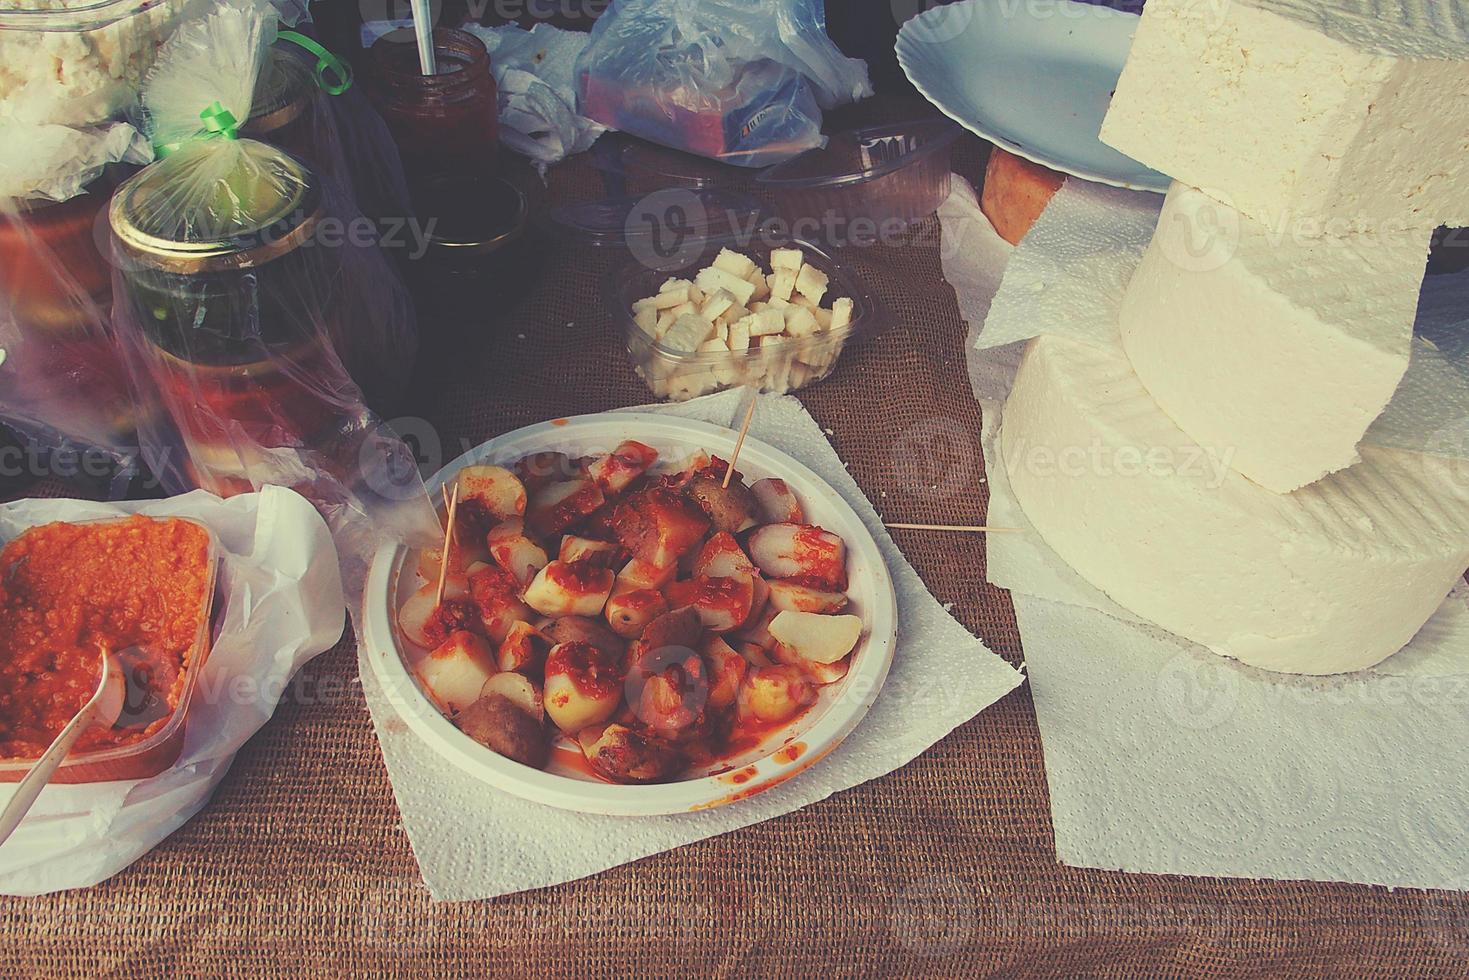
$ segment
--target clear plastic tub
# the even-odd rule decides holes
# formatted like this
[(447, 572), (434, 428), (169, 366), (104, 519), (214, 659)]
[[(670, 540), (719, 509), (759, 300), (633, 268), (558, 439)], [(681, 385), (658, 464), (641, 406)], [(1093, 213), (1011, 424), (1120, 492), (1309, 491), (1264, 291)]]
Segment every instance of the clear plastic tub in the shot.
[[(675, 267), (653, 267), (639, 261), (613, 269), (605, 283), (605, 294), (615, 322), (623, 334), (635, 370), (659, 399), (681, 401), (737, 386), (750, 386), (764, 392), (789, 393), (828, 377), (846, 346), (880, 331), (885, 318), (877, 301), (826, 249), (808, 240), (795, 239), (746, 245), (724, 242), (710, 242), (698, 256)], [(806, 262), (828, 275), (829, 285), (823, 304), (844, 296), (853, 301), (852, 319), (848, 327), (739, 352), (689, 352), (671, 349), (638, 326), (633, 313), (633, 303), (657, 293), (668, 278), (691, 278), (710, 264), (723, 246), (757, 261), (765, 271), (770, 271), (770, 252), (775, 248), (801, 248)]]
[(827, 147), (806, 152), (792, 160), (763, 170), (756, 176), (756, 188), (767, 192), (792, 236), (818, 239), (834, 245), (867, 245), (897, 237), (934, 212), (949, 193), (951, 148), (961, 129), (948, 120), (924, 120), (861, 128), (833, 135)]
[(752, 175), (749, 170), (664, 147), (624, 134), (612, 132), (601, 137), (591, 149), (591, 163), (601, 173), (605, 192), (613, 197), (631, 194), (646, 194), (671, 188), (702, 190), (749, 185)]
[[(220, 551), (217, 536), (207, 526), (182, 518), (166, 518), (194, 525), (209, 535), (208, 570), (202, 606), (198, 611), (198, 629), (194, 640), (186, 655), (183, 681), (178, 699), (164, 724), (151, 734), (135, 742), (72, 754), (58, 768), (50, 781), (58, 783), (84, 783), (147, 778), (163, 772), (174, 764), (182, 750), (188, 713), (212, 640), (212, 618)], [(18, 782), (35, 765), (36, 758), (0, 758), (0, 783)], [(121, 523), (129, 518), (105, 518), (96, 520), (68, 522), (87, 526)], [(128, 683), (129, 703), (136, 697), (135, 683), (130, 676)]]
[(88, 126), (114, 117), (135, 101), (140, 81), (152, 65), (159, 47), (188, 12), (206, 0), (18, 0), (18, 10), (5, 2), (0, 8), (0, 118), (10, 117), (29, 122)]

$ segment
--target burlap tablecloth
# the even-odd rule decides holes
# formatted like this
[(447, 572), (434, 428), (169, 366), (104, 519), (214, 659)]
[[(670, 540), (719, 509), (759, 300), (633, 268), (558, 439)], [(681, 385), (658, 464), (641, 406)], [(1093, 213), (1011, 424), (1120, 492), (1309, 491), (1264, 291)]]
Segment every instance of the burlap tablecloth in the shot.
[[(210, 806), (152, 853), (98, 888), (37, 899), (3, 899), (0, 971), (4, 976), (337, 974), (610, 976), (669, 975), (1152, 976), (1327, 975), (1464, 976), (1469, 973), (1469, 901), (1462, 896), (1344, 885), (1166, 877), (1063, 868), (1055, 864), (1041, 746), (1028, 690), (1022, 687), (899, 772), (786, 817), (559, 887), (482, 902), (434, 907), (420, 883), (357, 683), (350, 637), (305, 670), (268, 726), (243, 750)], [(977, 407), (970, 396), (962, 347), (967, 330), (940, 272), (935, 221), (908, 244), (849, 256), (893, 315), (884, 335), (846, 354), (830, 380), (800, 395), (882, 514), (893, 520), (978, 523), (985, 511)], [(607, 258), (565, 248), (552, 251), (534, 295), (514, 311), (466, 311), (489, 337), (481, 349), (440, 349), (419, 371), (413, 412), (445, 439), (447, 454), (528, 422), (646, 402), (599, 297)], [(1008, 597), (985, 583), (983, 542), (966, 536), (895, 531), (898, 542), (935, 594), (995, 651), (1017, 665), (1023, 653)], [(601, 183), (582, 160), (552, 172), (552, 200), (594, 193)], [(955, 166), (977, 183), (983, 168), (984, 144), (965, 136)]]

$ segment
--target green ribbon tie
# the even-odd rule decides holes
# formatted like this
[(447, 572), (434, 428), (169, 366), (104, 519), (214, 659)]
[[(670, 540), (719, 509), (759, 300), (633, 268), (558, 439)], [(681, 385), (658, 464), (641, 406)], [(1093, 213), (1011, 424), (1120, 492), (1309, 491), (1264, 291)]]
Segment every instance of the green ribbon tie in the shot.
[(224, 107), (218, 100), (200, 112), (200, 117), (204, 124), (200, 139), (216, 139), (237, 140), (239, 124), (231, 112)]
[(216, 100), (198, 114), (203, 123), (199, 132), (185, 141), (164, 144), (154, 143), (155, 159), (162, 159), (176, 152), (187, 142), (216, 139), (239, 140), (239, 124), (232, 113)]
[(353, 80), (352, 71), (349, 64), (313, 39), (297, 32), (283, 30), (278, 32), (278, 38), (293, 43), (316, 56), (315, 74), (318, 86), (329, 95), (336, 96), (343, 94), (351, 87)]

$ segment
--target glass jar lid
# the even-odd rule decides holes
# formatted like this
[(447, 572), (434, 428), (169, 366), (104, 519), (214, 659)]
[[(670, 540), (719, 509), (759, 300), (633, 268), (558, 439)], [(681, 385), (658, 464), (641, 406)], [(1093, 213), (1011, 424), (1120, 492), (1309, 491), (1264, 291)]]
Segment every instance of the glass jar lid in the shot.
[(279, 41), (272, 47), (255, 89), (250, 117), (242, 128), (242, 133), (250, 137), (263, 139), (298, 119), (305, 112), (315, 81), (311, 67), (291, 51), (293, 47)]
[[(282, 150), (251, 140), (241, 140), (226, 148), (210, 141), (191, 143), (124, 182), (113, 198), (109, 212), (112, 231), (123, 257), (140, 265), (186, 274), (258, 266), (298, 247), (311, 235), (321, 215), (321, 190), (316, 177), (304, 164)], [(234, 157), (234, 166), (221, 174), (219, 154), (228, 152)]]

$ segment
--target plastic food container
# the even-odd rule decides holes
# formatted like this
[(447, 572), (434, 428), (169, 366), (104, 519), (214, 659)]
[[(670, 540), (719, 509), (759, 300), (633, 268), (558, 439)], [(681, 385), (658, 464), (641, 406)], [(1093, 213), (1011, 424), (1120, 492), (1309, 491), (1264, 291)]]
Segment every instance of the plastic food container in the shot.
[(116, 116), (136, 99), (138, 85), (153, 63), (159, 47), (190, 9), (208, 0), (104, 0), (83, 4), (54, 0), (19, 0), (19, 9), (0, 9), (0, 118), (12, 117), (29, 122), (88, 126)]
[(827, 147), (811, 151), (758, 173), (755, 186), (769, 193), (778, 214), (787, 222), (791, 235), (816, 238), (838, 245), (871, 244), (900, 234), (935, 211), (949, 193), (951, 148), (961, 129), (948, 120), (927, 120), (855, 129), (832, 136)]
[(607, 195), (643, 194), (671, 188), (698, 190), (749, 184), (752, 175), (749, 170), (664, 147), (625, 134), (607, 133), (594, 144), (591, 151), (591, 162), (601, 173)]
[[(605, 295), (615, 323), (622, 332), (635, 370), (659, 399), (681, 401), (737, 386), (749, 386), (765, 392), (789, 393), (828, 377), (846, 346), (878, 331), (884, 322), (877, 300), (824, 248), (808, 240), (794, 239), (749, 244), (711, 242), (694, 258), (671, 267), (653, 267), (637, 261), (615, 269), (605, 282)], [(822, 304), (843, 296), (853, 300), (852, 318), (848, 327), (739, 352), (688, 352), (672, 349), (642, 330), (633, 317), (633, 303), (657, 293), (668, 278), (693, 279), (697, 272), (710, 264), (723, 246), (757, 261), (767, 273), (770, 269), (770, 252), (775, 248), (801, 248), (806, 262), (828, 275), (829, 285)]]
[[(147, 778), (163, 772), (174, 764), (182, 750), (188, 713), (201, 672), (211, 647), (213, 608), (219, 559), (219, 543), (213, 531), (206, 526), (183, 518), (168, 518), (193, 524), (207, 532), (209, 540), (208, 572), (202, 607), (198, 611), (199, 625), (195, 639), (188, 652), (181, 693), (165, 724), (148, 737), (133, 743), (73, 754), (57, 769), (51, 781), (58, 783), (84, 783)], [(0, 760), (0, 782), (18, 782), (35, 765), (36, 758)], [(106, 518), (98, 520), (67, 522), (85, 525), (102, 525), (121, 522), (127, 518)], [(129, 682), (129, 700), (134, 696)]]
[(706, 242), (734, 241), (756, 229), (763, 215), (758, 202), (750, 195), (723, 188), (696, 188), (672, 187), (649, 194), (630, 194), (564, 205), (551, 209), (546, 217), (552, 236), (573, 247), (628, 252), (646, 264), (671, 269), (684, 265), (689, 253)]

